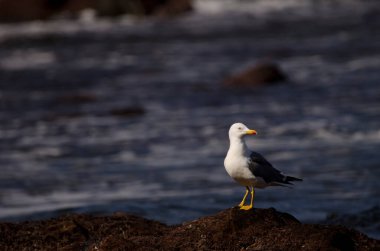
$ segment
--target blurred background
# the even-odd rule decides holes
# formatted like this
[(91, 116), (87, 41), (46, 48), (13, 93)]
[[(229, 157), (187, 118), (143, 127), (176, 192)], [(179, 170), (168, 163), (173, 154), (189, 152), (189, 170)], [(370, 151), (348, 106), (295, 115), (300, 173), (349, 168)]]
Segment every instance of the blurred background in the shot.
[(46, 218), (74, 212), (78, 213), (106, 214), (123, 211), (173, 224), (211, 214), (236, 205), (244, 194), (244, 188), (238, 186), (224, 170), (223, 161), (229, 145), (227, 132), (232, 122), (241, 122), (258, 131), (258, 135), (248, 139), (248, 146), (264, 155), (274, 166), (288, 174), (305, 179), (292, 189), (272, 188), (256, 191), (256, 208), (273, 208), (291, 213), (303, 222), (334, 222), (352, 226), (374, 237), (380, 237), (380, 153), (380, 3), (376, 0), (155, 0), (46, 0), (22, 1), (0, 0), (0, 218), (3, 222)]

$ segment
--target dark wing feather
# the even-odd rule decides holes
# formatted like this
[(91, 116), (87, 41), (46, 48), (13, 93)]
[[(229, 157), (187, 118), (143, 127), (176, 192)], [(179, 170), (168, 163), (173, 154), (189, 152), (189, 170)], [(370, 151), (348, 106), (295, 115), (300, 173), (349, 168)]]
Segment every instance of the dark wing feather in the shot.
[(259, 177), (263, 178), (266, 183), (274, 183), (291, 184), (287, 178), (289, 176), (284, 176), (280, 171), (276, 169), (260, 154), (256, 152), (252, 152), (250, 156), (249, 163), (249, 168), (252, 173), (257, 177)]

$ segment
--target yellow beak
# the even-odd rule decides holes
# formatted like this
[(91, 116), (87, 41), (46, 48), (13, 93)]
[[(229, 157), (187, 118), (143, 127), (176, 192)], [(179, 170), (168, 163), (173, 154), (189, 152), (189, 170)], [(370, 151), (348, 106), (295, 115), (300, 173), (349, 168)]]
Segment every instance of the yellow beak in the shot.
[(255, 135), (258, 133), (254, 130), (247, 130), (246, 133), (248, 135)]

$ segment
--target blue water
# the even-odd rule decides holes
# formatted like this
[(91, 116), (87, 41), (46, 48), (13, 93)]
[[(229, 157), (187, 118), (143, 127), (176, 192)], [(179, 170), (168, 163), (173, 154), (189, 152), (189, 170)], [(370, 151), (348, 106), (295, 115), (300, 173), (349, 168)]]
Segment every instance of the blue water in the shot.
[[(374, 1), (323, 2), (313, 1), (301, 4), (284, 1), (272, 6), (264, 1), (251, 1), (233, 2), (225, 0), (223, 6), (216, 1), (198, 1), (195, 13), (175, 19), (156, 19), (138, 20), (131, 18), (37, 22), (0, 25), (0, 157), (0, 219), (5, 220), (20, 220), (50, 217), (69, 212), (109, 213), (117, 211), (126, 211), (173, 224), (214, 213), (237, 204), (245, 190), (233, 182), (224, 169), (223, 162), (228, 146), (228, 127), (234, 122), (243, 122), (260, 134), (248, 140), (248, 145), (265, 156), (274, 166), (286, 173), (304, 179), (293, 188), (270, 188), (256, 192), (256, 207), (264, 208), (271, 207), (288, 212), (305, 222), (324, 220), (331, 213), (343, 214), (360, 212), (379, 204), (380, 145), (380, 6)], [(258, 88), (228, 89), (222, 84), (225, 78), (263, 60), (277, 63), (289, 78), (286, 83)], [(110, 111), (126, 107), (142, 107), (146, 113), (134, 116), (116, 116)], [(380, 236), (377, 231), (366, 232), (373, 236)]]

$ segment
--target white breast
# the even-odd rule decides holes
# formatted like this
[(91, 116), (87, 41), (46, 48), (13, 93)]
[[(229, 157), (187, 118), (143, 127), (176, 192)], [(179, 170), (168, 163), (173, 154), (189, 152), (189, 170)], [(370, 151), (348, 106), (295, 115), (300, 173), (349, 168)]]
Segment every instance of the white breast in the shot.
[(242, 156), (238, 157), (235, 156), (233, 157), (228, 154), (227, 155), (224, 162), (225, 168), (228, 174), (236, 181), (240, 184), (244, 186), (249, 186), (253, 185), (254, 182), (255, 184), (255, 177), (251, 172), (248, 167), (248, 162), (246, 158)]

